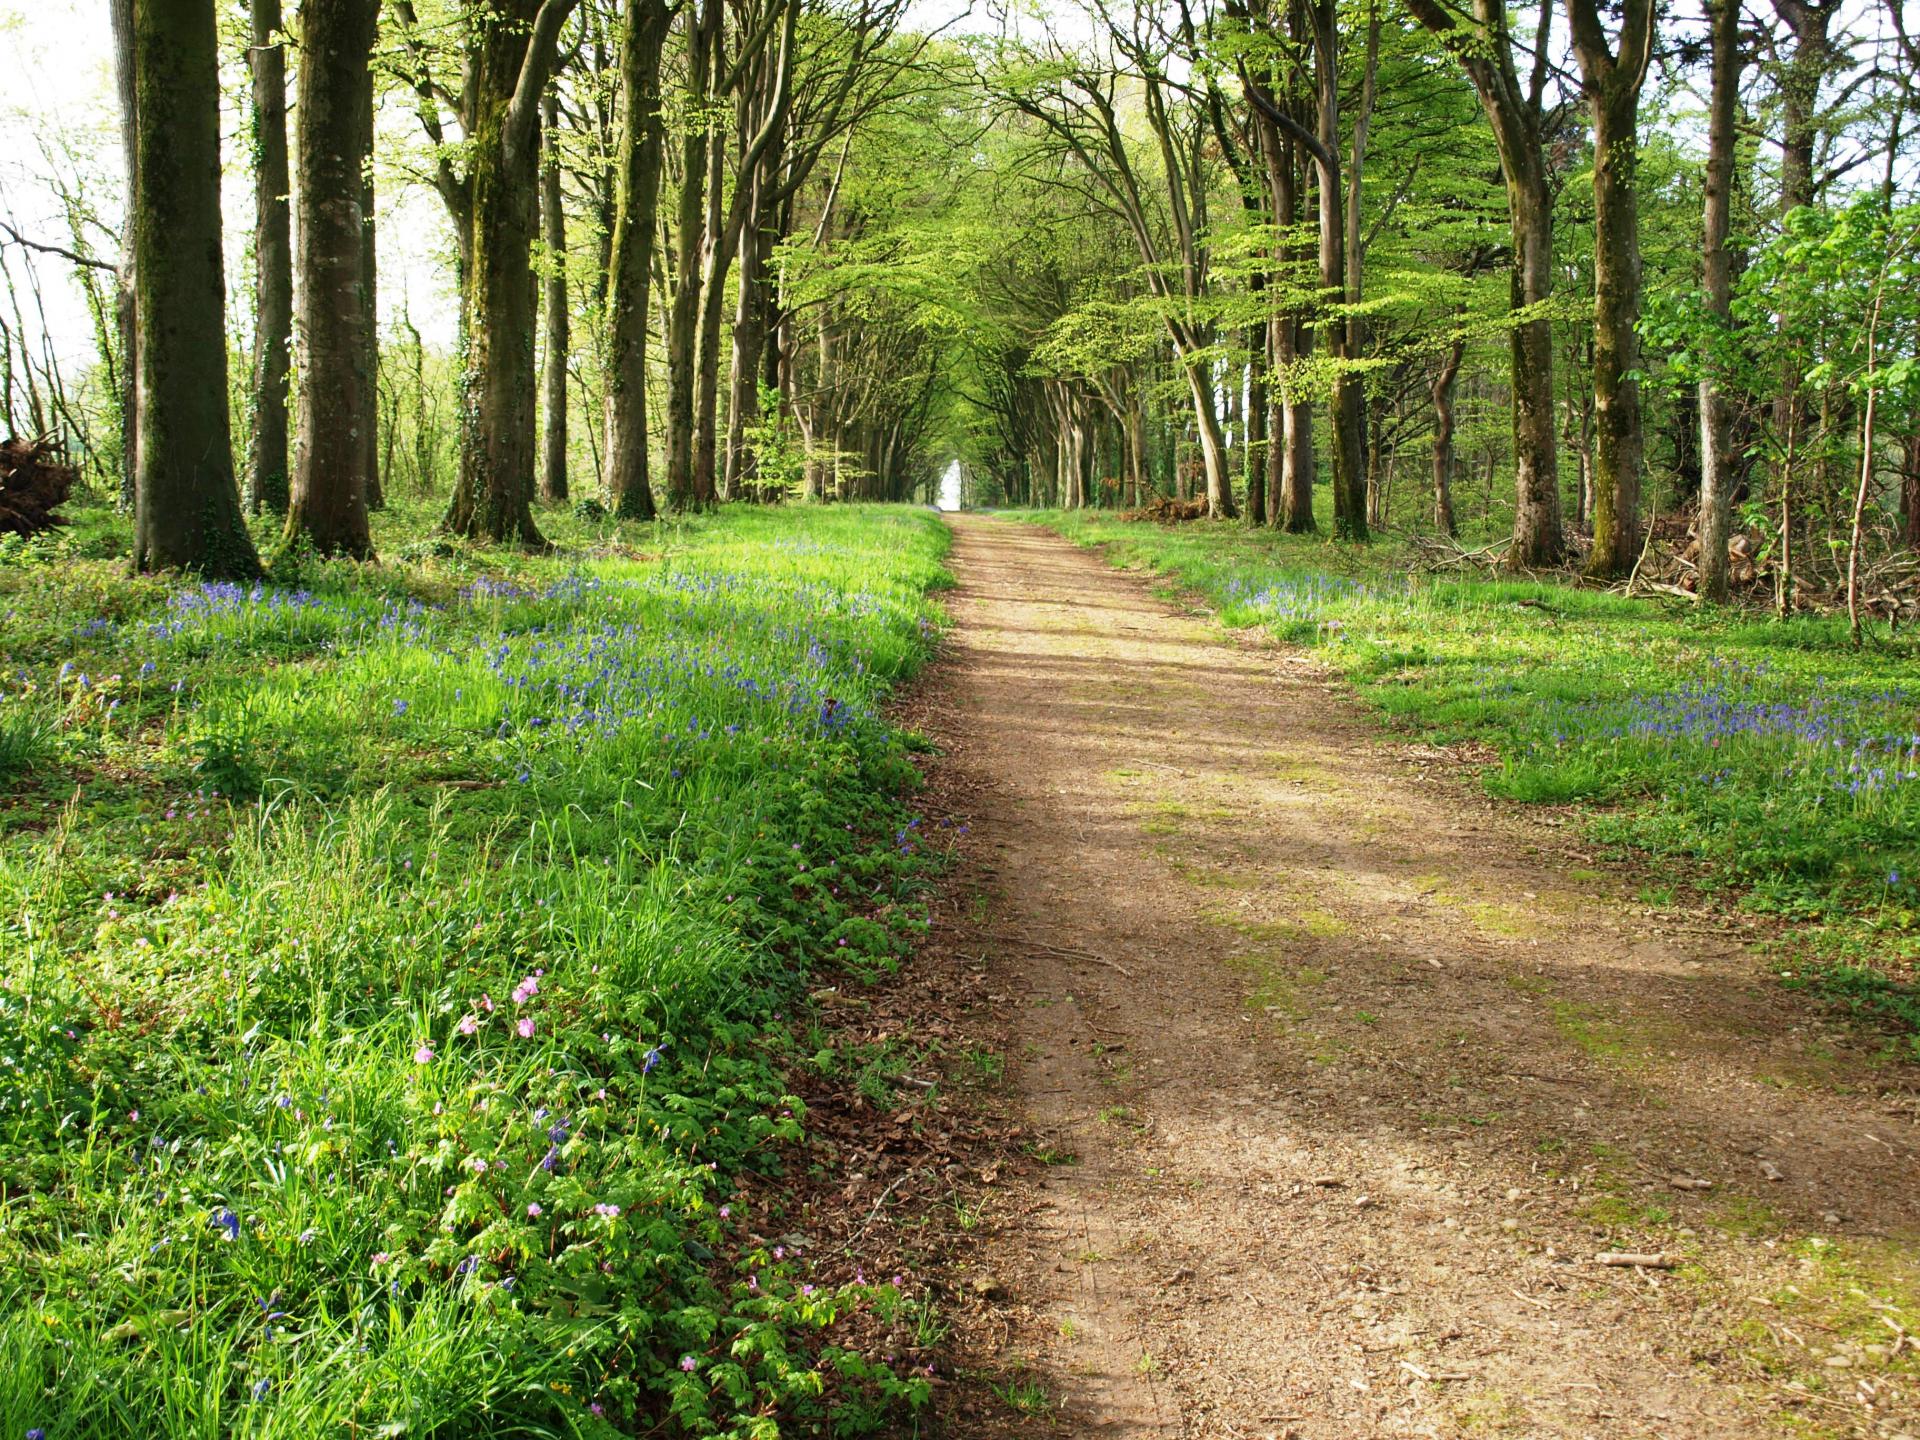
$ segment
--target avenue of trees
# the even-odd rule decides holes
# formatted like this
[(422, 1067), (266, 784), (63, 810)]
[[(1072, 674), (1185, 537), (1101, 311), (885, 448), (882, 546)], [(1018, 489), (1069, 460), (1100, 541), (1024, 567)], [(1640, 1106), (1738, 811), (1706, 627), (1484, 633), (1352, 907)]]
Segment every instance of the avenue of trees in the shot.
[[(1764, 580), (1785, 610), (1802, 590), (1858, 594), (1862, 572), (1920, 547), (1920, 213), (1912, 193), (1920, 35), (1900, 0), (1542, 0), (1183, 0), (1140, 7), (1076, 0), (1005, 13), (961, 6), (949, 23), (885, 0), (111, 0), (122, 125), (121, 175), (50, 174), (72, 217), (68, 235), (1, 234), (0, 386), (11, 430), (63, 434), (135, 514), (137, 565), (243, 576), (261, 568), (246, 513), (283, 515), (282, 545), (368, 557), (369, 515), (393, 492), (436, 496), (455, 535), (539, 546), (542, 506), (594, 503), (623, 518), (736, 501), (925, 497), (952, 460), (987, 503), (1129, 506), (1170, 495), (1220, 518), (1360, 540), (1385, 527), (1490, 547), (1512, 568), (1574, 565), (1603, 580), (1629, 573), (1660, 516), (1690, 517), (1692, 582), (1710, 599)], [(410, 190), (433, 196), (457, 335), (425, 340), (380, 258), (379, 223)], [(24, 319), (48, 261), (70, 265), (95, 317), (96, 362), (64, 378)], [(252, 194), (250, 234), (223, 229), (222, 185)]]

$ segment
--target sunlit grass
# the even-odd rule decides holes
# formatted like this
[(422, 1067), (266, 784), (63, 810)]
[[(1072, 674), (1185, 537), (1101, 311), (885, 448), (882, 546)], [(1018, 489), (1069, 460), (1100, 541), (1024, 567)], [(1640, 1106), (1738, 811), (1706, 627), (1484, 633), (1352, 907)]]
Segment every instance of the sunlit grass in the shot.
[(930, 843), (901, 805), (913, 770), (880, 705), (932, 652), (945, 531), (913, 511), (742, 511), (717, 520), (623, 529), (550, 516), (557, 554), (515, 558), (424, 541), (382, 520), (383, 567), (315, 562), (260, 588), (125, 579), (110, 523), (89, 523), (0, 570), (0, 1006), (0, 1430), (56, 1436), (631, 1433), (672, 1415), (683, 1433), (757, 1435), (778, 1414), (884, 1415), (925, 1398), (925, 1381), (841, 1348), (842, 1321), (877, 1292), (812, 1284), (809, 1256), (757, 1247), (723, 1208), (742, 1169), (771, 1167), (805, 1121), (769, 1026), (817, 961), (887, 967), (919, 930), (913, 895)]

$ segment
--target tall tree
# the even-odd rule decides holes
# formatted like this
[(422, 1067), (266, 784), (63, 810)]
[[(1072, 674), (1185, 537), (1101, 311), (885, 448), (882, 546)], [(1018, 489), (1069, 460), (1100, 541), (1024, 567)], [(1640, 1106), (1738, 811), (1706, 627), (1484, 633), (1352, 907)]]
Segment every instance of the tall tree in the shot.
[(220, 194), (218, 41), (214, 0), (135, 0), (130, 33), (135, 101), (135, 154), (129, 201), (133, 216), (134, 302), (138, 347), (135, 567), (141, 570), (184, 569), (229, 578), (254, 577), (261, 568), (240, 507), (231, 449)]
[(1743, 58), (1739, 30), (1740, 0), (1707, 0), (1711, 64), (1707, 160), (1704, 175), (1702, 266), (1707, 322), (1711, 332), (1698, 385), (1701, 434), (1701, 489), (1698, 513), (1699, 592), (1703, 598), (1724, 602), (1728, 593), (1728, 546), (1731, 505), (1738, 472), (1733, 440), (1733, 407), (1725, 388), (1724, 355), (1732, 313), (1732, 259), (1729, 242), (1736, 155), (1739, 90)]
[(1553, 287), (1553, 203), (1544, 148), (1546, 86), (1551, 73), (1549, 36), (1555, 0), (1541, 0), (1530, 79), (1523, 86), (1514, 62), (1515, 45), (1504, 0), (1472, 0), (1471, 13), (1458, 15), (1435, 0), (1407, 0), (1408, 8), (1458, 61), (1473, 85), (1496, 138), (1508, 199), (1512, 239), (1510, 282), (1510, 374), (1516, 494), (1513, 537), (1506, 563), (1517, 568), (1551, 566), (1565, 557), (1565, 543), (1558, 475), (1552, 326), (1547, 310)]
[(375, 129), (376, 85), (370, 82), (364, 89), (364, 132), (369, 146), (362, 169), (362, 253), (361, 268), (366, 323), (362, 332), (362, 359), (358, 368), (362, 389), (362, 413), (370, 418), (361, 430), (365, 453), (363, 462), (369, 511), (386, 508), (381, 466), (380, 428), (377, 419), (379, 412), (379, 330), (376, 186), (372, 150)]
[[(433, 183), (453, 219), (461, 273), (462, 393), (458, 477), (445, 522), (448, 531), (474, 538), (544, 545), (533, 517), (537, 384), (533, 353), (538, 296), (530, 255), (537, 227), (540, 105), (556, 61), (559, 31), (578, 0), (489, 0), (464, 6), (464, 84), (456, 96), (436, 79), (412, 0), (395, 0), (394, 7), (421, 124), (436, 151)], [(464, 134), (456, 144), (447, 133), (443, 109), (452, 108)]]
[(567, 250), (558, 137), (559, 110), (557, 93), (550, 87), (543, 103), (543, 141), (545, 152), (541, 181), (542, 237), (546, 260), (543, 290), (544, 367), (541, 485), (542, 497), (553, 503), (568, 499), (567, 378), (571, 344), (567, 272)]
[[(1365, 489), (1365, 418), (1363, 385), (1355, 369), (1359, 323), (1348, 288), (1347, 201), (1341, 178), (1337, 15), (1334, 0), (1313, 0), (1306, 13), (1314, 59), (1314, 127), (1309, 130), (1259, 84), (1250, 87), (1249, 99), (1278, 128), (1288, 132), (1315, 163), (1321, 301), (1332, 312), (1322, 326), (1334, 370), (1329, 418), (1334, 467), (1333, 486), (1336, 532), (1345, 538), (1366, 539), (1368, 532)], [(1355, 153), (1364, 150), (1363, 125), (1356, 130)]]
[(702, 251), (710, 169), (718, 165), (716, 126), (710, 109), (719, 100), (718, 71), (723, 65), (725, 0), (688, 0), (682, 106), (686, 115), (680, 143), (678, 201), (672, 227), (671, 270), (665, 328), (667, 397), (665, 452), (667, 501), (674, 510), (712, 503), (713, 495), (702, 495), (696, 487), (694, 469), (695, 380), (701, 285)]
[(1654, 0), (1621, 0), (1617, 52), (1602, 20), (1598, 0), (1566, 0), (1572, 35), (1593, 127), (1595, 221), (1593, 382), (1597, 430), (1594, 469), (1594, 542), (1588, 573), (1608, 577), (1625, 574), (1635, 561), (1640, 540), (1639, 508), (1644, 442), (1638, 375), (1641, 266), (1638, 189), (1638, 102), (1651, 57), (1655, 25)]
[[(1815, 160), (1821, 132), (1820, 92), (1835, 61), (1831, 30), (1840, 0), (1774, 0), (1774, 10), (1792, 38), (1792, 50), (1782, 58), (1776, 49), (1775, 69), (1781, 104), (1781, 149), (1779, 211), (1782, 222), (1796, 209), (1814, 203), (1818, 189)], [(1776, 438), (1805, 433), (1807, 403), (1802, 374), (1789, 363), (1781, 371), (1772, 409), (1772, 427)], [(1783, 489), (1791, 477), (1782, 476)]]
[(770, 0), (759, 15), (749, 8), (750, 23), (740, 40), (739, 50), (717, 79), (716, 95), (730, 90), (735, 96), (735, 136), (741, 152), (728, 165), (726, 145), (716, 135), (707, 146), (709, 169), (701, 246), (694, 375), (693, 493), (704, 504), (719, 498), (718, 432), (719, 354), (731, 333), (724, 314), (728, 277), (747, 222), (762, 192), (755, 186), (770, 156), (777, 154), (792, 100), (797, 27), (801, 0)]
[(628, 518), (651, 519), (656, 511), (649, 478), (646, 366), (651, 284), (657, 231), (659, 189), (665, 156), (665, 135), (661, 112), (661, 66), (664, 47), (678, 5), (664, 0), (626, 0), (619, 57), (623, 111), (615, 160), (616, 214), (609, 250), (606, 316), (607, 386), (604, 419), (603, 485), (615, 514)]
[[(1237, 513), (1210, 365), (1212, 264), (1207, 201), (1213, 178), (1213, 134), (1204, 112), (1185, 101), (1167, 73), (1165, 38), (1151, 32), (1152, 17), (1137, 9), (1128, 25), (1117, 12), (1103, 12), (1106, 34), (1125, 67), (1104, 66), (1073, 54), (1055, 40), (1032, 68), (995, 81), (996, 94), (1033, 122), (1081, 167), (1132, 237), (1188, 391), (1200, 450), (1209, 513), (1216, 518), (1234, 518)], [(1136, 155), (1129, 131), (1135, 103), (1151, 139), (1151, 159)]]
[(135, 508), (137, 488), (138, 335), (134, 272), (134, 209), (132, 204), (137, 170), (137, 89), (134, 62), (134, 0), (109, 0), (109, 17), (115, 61), (115, 76), (125, 188), (129, 203), (125, 205), (115, 292), (115, 325), (120, 351), (118, 408), (121, 434), (121, 505), (130, 512)]
[(287, 395), (292, 334), (293, 284), (290, 221), (285, 42), (281, 0), (250, 0), (251, 125), (255, 174), (255, 360), (253, 380), (253, 445), (248, 474), (247, 497), (253, 511), (286, 512), (289, 496)]
[(300, 19), (302, 47), (298, 86), (298, 314), (297, 451), (286, 533), (289, 544), (303, 539), (321, 553), (363, 557), (371, 553), (368, 501), (370, 451), (365, 438), (377, 428), (377, 409), (368, 403), (368, 335), (373, 327), (367, 261), (366, 172), (372, 149), (371, 57), (379, 0), (302, 0)]

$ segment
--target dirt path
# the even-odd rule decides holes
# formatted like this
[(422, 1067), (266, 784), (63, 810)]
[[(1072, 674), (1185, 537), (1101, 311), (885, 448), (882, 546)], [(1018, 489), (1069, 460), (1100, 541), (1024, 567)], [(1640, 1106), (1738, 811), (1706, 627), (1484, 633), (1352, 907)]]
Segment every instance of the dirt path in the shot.
[[(1818, 1434), (1920, 1435), (1911, 1355), (1884, 1353), (1906, 1317), (1873, 1304), (1914, 1277), (1906, 1257), (1920, 1207), (1912, 1075), (1778, 985), (1702, 919), (1648, 910), (1546, 820), (1501, 809), (1377, 729), (1311, 659), (1225, 632), (1043, 530), (966, 516), (955, 521), (956, 631), (935, 727), (978, 800), (974, 838), (987, 875), (969, 926), (1009, 1020), (1009, 1088), (1036, 1138), (1028, 1177), (1000, 1188), (979, 1270), (1005, 1289), (1011, 1336), (991, 1362), (1008, 1433), (1119, 1436), (1752, 1436), (1787, 1418)], [(1684, 1251), (1680, 1272), (1600, 1266), (1597, 1252)]]

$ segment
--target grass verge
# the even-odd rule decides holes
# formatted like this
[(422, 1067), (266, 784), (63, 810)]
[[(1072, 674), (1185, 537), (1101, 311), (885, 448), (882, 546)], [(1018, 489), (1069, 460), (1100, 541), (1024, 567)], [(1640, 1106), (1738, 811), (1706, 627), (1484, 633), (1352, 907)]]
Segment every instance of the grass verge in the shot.
[(1844, 622), (1810, 616), (1779, 623), (1744, 612), (1684, 608), (1556, 583), (1431, 577), (1417, 573), (1406, 550), (1390, 543), (1361, 547), (1207, 522), (1169, 528), (1079, 512), (1033, 516), (1080, 544), (1105, 546), (1115, 563), (1151, 569), (1201, 594), (1229, 627), (1260, 626), (1280, 640), (1315, 648), (1379, 715), (1440, 743), (1473, 742), (1498, 756), (1483, 774), (1489, 793), (1519, 802), (1578, 806), (1596, 840), (1678, 865), (1694, 885), (1797, 923), (1815, 963), (1788, 965), (1788, 977), (1916, 1032), (1920, 918), (1920, 687), (1914, 683), (1920, 643), (1881, 635), (1859, 653), (1849, 649)]

